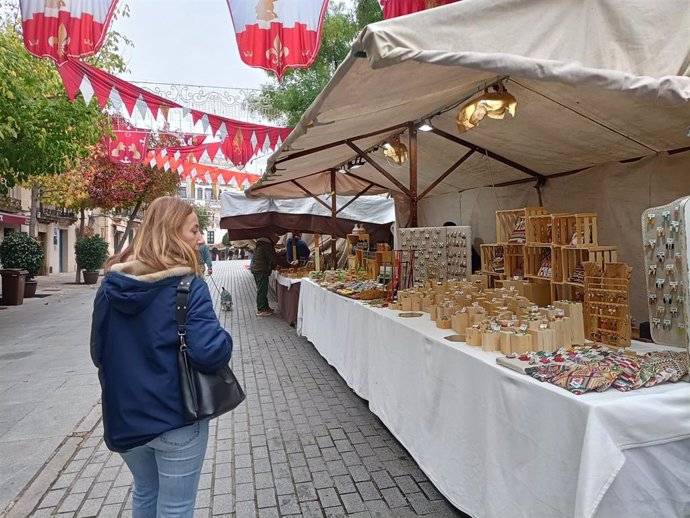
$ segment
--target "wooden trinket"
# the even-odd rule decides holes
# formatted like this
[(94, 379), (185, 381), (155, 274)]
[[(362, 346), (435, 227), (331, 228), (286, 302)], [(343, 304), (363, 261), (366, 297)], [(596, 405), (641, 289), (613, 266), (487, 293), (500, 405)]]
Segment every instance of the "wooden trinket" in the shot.
[(475, 327), (468, 327), (466, 330), (466, 342), (468, 345), (477, 347), (482, 345), (482, 333), (480, 329)]
[(500, 336), (500, 349), (501, 353), (506, 355), (512, 353), (511, 344), (511, 338), (515, 333), (512, 331), (501, 331)]
[(442, 317), (436, 321), (436, 324), (437, 328), (444, 329), (451, 329), (451, 322), (448, 318)]
[(534, 351), (538, 351), (553, 352), (557, 350), (554, 344), (555, 340), (555, 329), (528, 329), (527, 333), (532, 337), (532, 346)]
[(520, 354), (533, 350), (532, 341), (532, 336), (529, 334), (516, 333), (511, 336), (511, 348), (512, 352)]
[(481, 346), (483, 351), (491, 352), (500, 351), (500, 340), (501, 334), (489, 331), (486, 331), (481, 334)]
[(469, 316), (467, 312), (459, 312), (451, 317), (451, 327), (457, 334), (462, 335), (466, 335), (466, 331), (469, 325)]

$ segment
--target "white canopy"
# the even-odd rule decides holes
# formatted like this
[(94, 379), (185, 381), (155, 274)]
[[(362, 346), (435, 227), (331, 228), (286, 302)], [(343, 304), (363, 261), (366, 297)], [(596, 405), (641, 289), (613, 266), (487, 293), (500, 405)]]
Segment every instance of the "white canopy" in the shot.
[[(409, 129), (428, 119), (438, 132), (418, 132), (417, 196), (456, 192), (476, 187), (538, 180), (611, 162), (631, 160), (661, 152), (689, 149), (690, 108), (690, 1), (681, 0), (465, 0), (456, 3), (371, 25), (364, 29), (353, 45), (352, 52), (282, 146), (270, 159), (263, 179), (250, 189), (249, 195), (294, 198), (331, 191), (329, 169), (336, 169), (364, 152), (390, 175), (386, 177), (370, 163), (337, 176), (337, 193), (354, 194), (370, 186), (370, 193), (389, 189), (411, 195), (409, 166), (391, 166), (376, 147), (396, 133), (409, 148)], [(484, 119), (477, 128), (460, 135), (455, 126), (457, 107), (500, 79), (518, 102), (516, 117), (499, 120)], [(450, 170), (440, 183), (432, 188), (433, 181)], [(452, 167), (473, 150), (456, 169)]]
[(270, 198), (254, 199), (247, 198), (244, 193), (225, 192), (221, 194), (221, 227), (229, 230), (230, 238), (234, 240), (258, 238), (273, 233), (281, 234), (298, 230), (311, 233), (333, 234), (338, 237), (345, 237), (353, 228), (355, 223), (364, 224), (365, 228), (375, 241), (388, 241), (391, 237), (391, 226), (396, 220), (394, 199), (383, 196), (364, 196), (358, 197), (336, 196), (336, 221), (332, 221), (332, 198), (328, 196), (320, 196), (318, 202), (315, 198), (285, 199), (275, 200)]

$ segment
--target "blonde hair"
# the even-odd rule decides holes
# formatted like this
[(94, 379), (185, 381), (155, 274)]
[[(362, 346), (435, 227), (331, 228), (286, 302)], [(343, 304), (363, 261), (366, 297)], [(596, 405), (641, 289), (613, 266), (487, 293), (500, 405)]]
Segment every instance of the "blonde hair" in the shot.
[(202, 271), (198, 252), (191, 247), (182, 237), (182, 228), (187, 217), (194, 212), (191, 205), (175, 197), (164, 196), (156, 199), (148, 206), (142, 223), (131, 245), (108, 261), (106, 268), (109, 269), (112, 265), (134, 259), (139, 261), (155, 271), (161, 271), (180, 266), (188, 266), (199, 275)]

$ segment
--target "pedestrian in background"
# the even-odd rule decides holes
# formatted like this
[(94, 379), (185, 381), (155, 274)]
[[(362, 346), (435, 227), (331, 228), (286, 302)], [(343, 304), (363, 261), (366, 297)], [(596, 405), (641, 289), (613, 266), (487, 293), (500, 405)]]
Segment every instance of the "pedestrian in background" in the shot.
[[(199, 262), (199, 249), (204, 239), (199, 230), (197, 216), (190, 205), (177, 198), (163, 196), (151, 203), (132, 245), (108, 261), (106, 275), (95, 299), (91, 335), (91, 357), (97, 368), (102, 391), (102, 407), (105, 442), (109, 449), (120, 454), (132, 472), (134, 483), (132, 502), (132, 518), (193, 517), (197, 490), (208, 439), (208, 420), (200, 420), (186, 426), (184, 419), (177, 356), (180, 343), (177, 331), (176, 314), (177, 285), (188, 274), (203, 275), (203, 268)], [(187, 355), (194, 368), (204, 372), (215, 372), (228, 364), (232, 350), (232, 338), (221, 326), (215, 314), (207, 284), (196, 278), (190, 286), (186, 325)]]
[(203, 243), (199, 248), (200, 255), (203, 265), (205, 265), (208, 275), (212, 275), (212, 259), (211, 254), (208, 248), (207, 244)]
[(310, 254), (310, 250), (305, 241), (301, 239), (301, 232), (293, 232), (291, 237), (287, 240), (286, 244), (287, 262), (292, 266), (304, 266), (309, 260)]
[(271, 316), (275, 311), (269, 306), (268, 297), (268, 287), (269, 277), (271, 273), (277, 266), (278, 262), (278, 258), (274, 247), (279, 237), (275, 235), (270, 238), (264, 237), (257, 240), (251, 263), (251, 271), (254, 277), (257, 288), (257, 316)]

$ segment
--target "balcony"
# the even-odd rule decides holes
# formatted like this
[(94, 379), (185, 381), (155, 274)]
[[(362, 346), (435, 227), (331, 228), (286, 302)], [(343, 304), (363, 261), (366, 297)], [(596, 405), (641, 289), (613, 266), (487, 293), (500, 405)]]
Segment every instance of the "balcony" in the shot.
[(7, 196), (0, 196), (0, 210), (5, 212), (12, 213), (17, 213), (22, 212), (22, 207), (20, 199), (14, 198)]
[(77, 221), (77, 217), (76, 213), (63, 208), (50, 208), (40, 205), (37, 212), (37, 218), (39, 222), (48, 224), (56, 222), (64, 226), (69, 226)]

